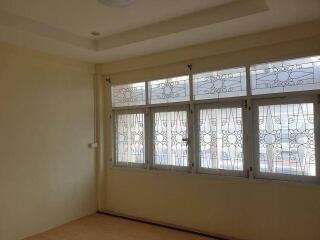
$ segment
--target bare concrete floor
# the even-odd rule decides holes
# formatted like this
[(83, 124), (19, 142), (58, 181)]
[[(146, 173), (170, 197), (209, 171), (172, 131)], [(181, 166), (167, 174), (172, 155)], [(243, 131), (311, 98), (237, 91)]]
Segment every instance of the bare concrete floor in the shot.
[(27, 240), (145, 240), (208, 240), (213, 238), (204, 237), (194, 234), (153, 225), (106, 215), (100, 214), (94, 214), (71, 222), (54, 229), (48, 231), (26, 239)]

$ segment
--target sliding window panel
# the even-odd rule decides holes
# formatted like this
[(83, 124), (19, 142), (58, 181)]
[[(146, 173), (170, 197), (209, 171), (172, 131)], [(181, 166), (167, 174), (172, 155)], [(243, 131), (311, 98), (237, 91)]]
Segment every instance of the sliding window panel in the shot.
[(199, 73), (193, 75), (193, 95), (194, 100), (215, 99), (220, 99), (225, 98), (246, 96), (246, 71), (245, 67), (241, 67), (237, 68), (233, 68), (216, 71)]
[(211, 104), (199, 105), (197, 109), (197, 118), (198, 126), (197, 137), (198, 141), (197, 146), (199, 159), (198, 168), (199, 172), (211, 173), (221, 175), (231, 175), (244, 176), (245, 174), (244, 170), (243, 123), (243, 109), (240, 103), (235, 103), (233, 104)]
[(114, 139), (115, 166), (141, 167), (145, 165), (145, 115), (143, 110), (139, 111), (123, 110), (125, 111), (115, 111), (114, 126)]
[(320, 56), (312, 56), (314, 57), (309, 57), (268, 63), (253, 65), (250, 68), (251, 82), (251, 89), (253, 95), (265, 94), (282, 93), (299, 91), (303, 91), (320, 89)]
[(303, 180), (318, 181), (317, 171), (318, 165), (316, 149), (317, 139), (316, 141), (317, 125), (319, 124), (318, 111), (319, 113), (318, 105), (315, 99), (290, 100), (280, 100), (272, 99), (259, 101), (255, 104), (256, 126), (256, 156), (255, 173), (258, 177), (279, 179), (288, 180)]
[(190, 76), (186, 75), (185, 76), (181, 76), (152, 81), (148, 82), (148, 90), (149, 94), (148, 98), (150, 104), (158, 104), (167, 103), (180, 102), (189, 101), (190, 99), (189, 81), (189, 77)]
[(112, 100), (112, 107), (124, 107), (140, 105), (144, 105), (146, 104), (145, 83), (146, 82), (138, 82), (140, 83), (136, 83), (121, 85), (112, 86), (111, 88)]
[(168, 169), (179, 169), (186, 170), (190, 167), (189, 160), (189, 152), (190, 142), (188, 132), (189, 125), (188, 121), (189, 115), (189, 111), (185, 108), (180, 107), (178, 108), (170, 107), (172, 108), (157, 108), (153, 110), (152, 117), (152, 123), (153, 127), (152, 136), (153, 146), (152, 157), (153, 161), (152, 162), (153, 168)]

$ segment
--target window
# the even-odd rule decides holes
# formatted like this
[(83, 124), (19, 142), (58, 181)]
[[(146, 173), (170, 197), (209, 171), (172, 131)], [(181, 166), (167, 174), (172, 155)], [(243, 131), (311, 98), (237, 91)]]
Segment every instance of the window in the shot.
[(217, 71), (209, 72), (194, 74), (193, 76), (194, 100), (208, 99), (219, 99), (229, 97), (246, 96), (246, 70), (243, 66), (242, 68), (236, 68)]
[(252, 178), (256, 178), (320, 182), (320, 56), (300, 58), (247, 66), (200, 72), (157, 80), (114, 86), (112, 87), (113, 129), (114, 151), (113, 162), (115, 166), (136, 167), (151, 169), (181, 171)]
[(132, 106), (141, 105), (145, 104), (145, 83), (143, 82), (141, 83), (136, 83), (124, 85), (114, 86), (112, 88), (112, 106), (115, 107)]
[(296, 103), (294, 104), (263, 105), (258, 107), (259, 139), (259, 171), (265, 173), (272, 173), (296, 175), (316, 176), (315, 149), (314, 115), (314, 103)]
[(254, 65), (250, 67), (251, 75), (251, 82), (252, 94), (256, 95), (259, 94), (265, 94), (287, 92), (320, 89), (320, 56), (314, 56), (316, 57), (311, 57), (282, 61), (268, 63), (262, 64)]
[(176, 77), (158, 80), (153, 81), (149, 82), (149, 100), (151, 104), (164, 103), (176, 102), (187, 101), (189, 100), (189, 76), (179, 76), (181, 77)]
[(171, 167), (188, 167), (188, 125), (187, 110), (175, 110), (169, 111), (165, 111), (158, 111), (154, 112), (153, 117), (153, 147), (154, 145), (153, 154), (153, 162), (156, 167), (162, 166)]
[(222, 170), (243, 171), (243, 144), (242, 109), (239, 107), (230, 107), (226, 108), (202, 108), (199, 112), (199, 128), (200, 162), (200, 168)]
[(145, 163), (145, 149), (144, 118), (144, 113), (138, 113), (128, 112), (120, 112), (116, 114), (116, 138), (115, 143), (116, 160), (118, 165), (141, 165)]

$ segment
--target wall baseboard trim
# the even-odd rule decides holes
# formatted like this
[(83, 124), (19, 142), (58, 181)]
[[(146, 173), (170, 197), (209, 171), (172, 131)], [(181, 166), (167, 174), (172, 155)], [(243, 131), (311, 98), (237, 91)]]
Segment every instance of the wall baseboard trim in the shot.
[(120, 213), (115, 212), (106, 210), (100, 210), (102, 211), (97, 211), (98, 214), (102, 214), (110, 216), (117, 217), (125, 219), (153, 225), (167, 228), (171, 229), (199, 235), (205, 237), (213, 238), (217, 240), (244, 240), (242, 239), (236, 238), (220, 234), (210, 233), (203, 231), (191, 228), (173, 224), (142, 218)]

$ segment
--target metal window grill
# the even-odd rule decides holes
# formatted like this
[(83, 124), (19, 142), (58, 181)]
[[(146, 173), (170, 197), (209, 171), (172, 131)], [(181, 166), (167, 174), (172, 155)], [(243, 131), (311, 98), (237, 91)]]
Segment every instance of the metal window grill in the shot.
[(111, 91), (112, 89), (112, 106), (115, 107), (122, 107), (129, 106), (144, 105), (146, 100), (145, 93), (145, 84), (146, 83), (142, 82), (141, 83), (137, 83), (129, 84), (124, 85), (112, 86)]
[(172, 111), (168, 112), (154, 112), (154, 135), (153, 139), (154, 143), (153, 157), (155, 165), (172, 166), (181, 167), (188, 167), (188, 146), (187, 142), (188, 134), (187, 111)]
[(259, 132), (259, 157), (260, 171), (267, 173), (275, 173), (295, 175), (316, 176), (315, 151), (314, 112), (314, 107), (313, 103), (300, 103), (298, 104), (286, 104), (259, 106), (258, 110)]
[(199, 124), (200, 166), (202, 168), (230, 170), (236, 170), (238, 171), (243, 170), (243, 138), (242, 115), (242, 108), (233, 107), (231, 108), (223, 108), (201, 109), (199, 113)]
[(120, 113), (116, 115), (116, 160), (118, 164), (123, 165), (127, 165), (144, 164), (145, 160), (144, 152), (145, 150), (145, 143), (144, 120), (144, 113)]
[(302, 58), (297, 59), (274, 62), (262, 64), (254, 65), (250, 67), (251, 75), (251, 84), (252, 94), (256, 95), (259, 94), (265, 94), (286, 92), (301, 91), (309, 90), (320, 89), (320, 56), (316, 56), (312, 57)]
[(189, 101), (189, 95), (190, 97), (189, 88), (189, 76), (185, 75), (187, 76), (182, 76), (164, 79), (152, 81), (151, 80), (148, 84), (149, 96), (149, 103), (151, 104), (168, 103), (172, 102)]
[(246, 94), (246, 70), (244, 66), (240, 68), (234, 68), (217, 71), (198, 73), (193, 75), (193, 88), (194, 92), (193, 94), (195, 100), (210, 99), (218, 99), (230, 97), (245, 96)]

